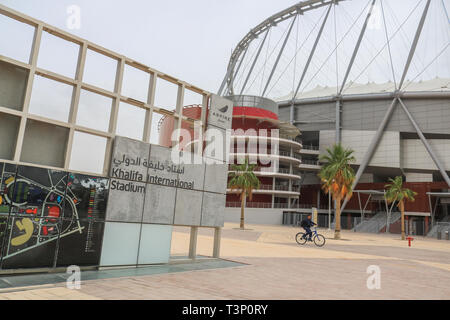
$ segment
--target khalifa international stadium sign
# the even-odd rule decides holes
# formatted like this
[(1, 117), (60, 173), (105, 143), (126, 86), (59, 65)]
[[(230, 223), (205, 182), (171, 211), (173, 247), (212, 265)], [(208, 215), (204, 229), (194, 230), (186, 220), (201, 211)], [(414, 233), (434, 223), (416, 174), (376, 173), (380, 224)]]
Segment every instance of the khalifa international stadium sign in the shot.
[(223, 225), (227, 178), (227, 164), (208, 164), (204, 162), (196, 164), (173, 163), (172, 158), (172, 149), (123, 137), (115, 137), (110, 169), (110, 186), (106, 216), (109, 221), (177, 225), (219, 227)]

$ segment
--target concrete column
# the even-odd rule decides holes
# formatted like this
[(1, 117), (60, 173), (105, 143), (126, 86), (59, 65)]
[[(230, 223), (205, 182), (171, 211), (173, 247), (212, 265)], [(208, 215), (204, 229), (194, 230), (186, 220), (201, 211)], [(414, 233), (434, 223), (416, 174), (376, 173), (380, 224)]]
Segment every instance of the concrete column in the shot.
[(220, 250), (221, 238), (221, 234), (222, 228), (220, 227), (216, 227), (214, 231), (214, 239), (213, 254), (213, 258), (219, 258), (220, 256)]
[(320, 207), (320, 191), (321, 193), (320, 188), (317, 192), (317, 207), (318, 211)]
[(189, 253), (189, 257), (190, 259), (194, 259), (196, 258), (197, 240), (198, 232), (198, 228), (197, 226), (193, 226), (192, 228), (191, 226), (190, 236)]

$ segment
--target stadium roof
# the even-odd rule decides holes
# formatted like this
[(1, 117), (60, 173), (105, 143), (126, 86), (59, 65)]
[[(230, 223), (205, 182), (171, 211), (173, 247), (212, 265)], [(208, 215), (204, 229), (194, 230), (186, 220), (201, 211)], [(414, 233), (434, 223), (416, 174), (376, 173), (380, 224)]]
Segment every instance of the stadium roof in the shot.
[[(415, 82), (406, 82), (404, 89), (404, 91), (427, 92), (431, 91), (436, 92), (450, 91), (450, 78), (435, 78), (430, 80)], [(385, 83), (376, 83), (372, 82), (364, 84), (354, 83), (349, 83), (350, 87), (343, 91), (343, 95), (375, 93), (383, 93), (395, 91), (394, 83), (390, 81)], [(336, 95), (337, 91), (336, 87), (320, 86), (320, 85), (312, 90), (297, 94), (297, 99), (332, 96)], [(276, 101), (284, 101), (292, 99), (293, 91), (290, 94), (276, 99)]]

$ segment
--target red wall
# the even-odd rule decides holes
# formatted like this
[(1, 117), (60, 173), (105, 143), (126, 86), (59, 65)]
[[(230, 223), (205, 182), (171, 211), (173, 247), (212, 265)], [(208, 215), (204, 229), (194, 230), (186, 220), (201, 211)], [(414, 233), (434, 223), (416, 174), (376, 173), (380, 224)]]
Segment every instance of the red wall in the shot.
[[(404, 187), (412, 190), (418, 193), (415, 198), (415, 202), (407, 202), (405, 206), (405, 211), (420, 212), (430, 212), (428, 197), (426, 193), (432, 191), (438, 191), (449, 188), (445, 182), (411, 182), (409, 183), (404, 183)], [(312, 204), (314, 207), (317, 203), (317, 192), (320, 188), (320, 185), (308, 185), (301, 187), (300, 203), (307, 204)], [(386, 183), (361, 183), (356, 186), (355, 190), (384, 190)], [(359, 210), (360, 208), (357, 194), (355, 192), (347, 204), (346, 209)], [(366, 201), (367, 201), (368, 195), (361, 194), (361, 204), (363, 207)], [(376, 203), (370, 202), (367, 208), (371, 210), (375, 209)], [(321, 203), (324, 203), (322, 199), (321, 197)], [(325, 203), (329, 203), (327, 199)]]

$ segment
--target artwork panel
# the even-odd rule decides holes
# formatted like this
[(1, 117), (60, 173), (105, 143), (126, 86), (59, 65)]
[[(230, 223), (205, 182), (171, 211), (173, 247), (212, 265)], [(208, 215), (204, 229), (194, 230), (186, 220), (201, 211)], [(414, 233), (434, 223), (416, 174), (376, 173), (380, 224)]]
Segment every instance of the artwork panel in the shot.
[(6, 239), (2, 254), (2, 269), (38, 268), (53, 267), (59, 230), (59, 218), (52, 219), (44, 218), (36, 218), (20, 216), (11, 216), (9, 220), (9, 227), (5, 235)]
[(81, 220), (63, 219), (61, 222), (61, 232), (58, 244), (57, 261), (57, 267), (73, 265), (86, 266), (97, 266), (100, 262), (101, 248), (104, 229), (104, 222), (98, 222), (92, 218)]
[(66, 199), (64, 211), (64, 218), (83, 220), (92, 218), (97, 221), (104, 221), (106, 217), (106, 212), (110, 182), (109, 178), (79, 174), (69, 173), (68, 178), (68, 186), (66, 194)]

